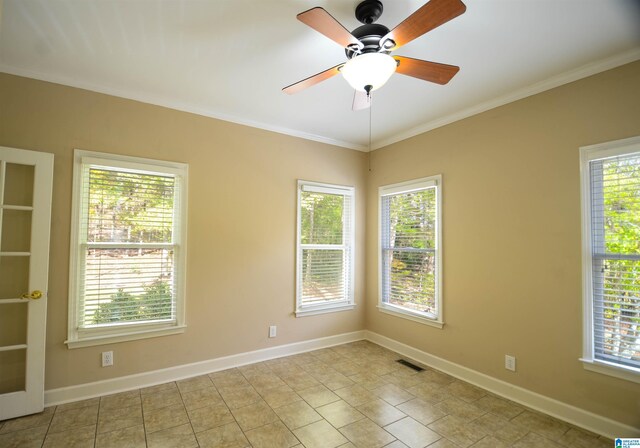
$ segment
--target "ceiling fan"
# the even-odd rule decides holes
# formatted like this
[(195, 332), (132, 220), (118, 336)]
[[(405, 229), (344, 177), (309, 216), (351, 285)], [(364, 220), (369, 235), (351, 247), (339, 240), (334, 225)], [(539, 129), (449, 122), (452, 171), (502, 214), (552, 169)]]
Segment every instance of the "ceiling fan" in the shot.
[(383, 12), (383, 4), (378, 0), (364, 0), (356, 7), (355, 16), (363, 25), (350, 32), (324, 9), (319, 6), (298, 14), (297, 19), (344, 47), (348, 62), (339, 64), (282, 89), (286, 94), (293, 94), (341, 73), (355, 90), (353, 110), (360, 110), (370, 106), (371, 92), (381, 87), (394, 72), (443, 85), (448, 83), (458, 71), (460, 67), (390, 54), (393, 51), (465, 12), (466, 6), (459, 0), (430, 0), (393, 29), (389, 30), (385, 25), (375, 23)]

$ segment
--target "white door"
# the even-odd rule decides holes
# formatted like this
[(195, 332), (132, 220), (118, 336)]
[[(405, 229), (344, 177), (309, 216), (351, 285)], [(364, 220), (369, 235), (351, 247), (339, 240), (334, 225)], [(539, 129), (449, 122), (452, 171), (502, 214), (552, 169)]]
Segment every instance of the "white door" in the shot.
[(53, 154), (0, 147), (0, 420), (43, 411), (44, 404), (44, 364), (48, 266), (53, 168)]

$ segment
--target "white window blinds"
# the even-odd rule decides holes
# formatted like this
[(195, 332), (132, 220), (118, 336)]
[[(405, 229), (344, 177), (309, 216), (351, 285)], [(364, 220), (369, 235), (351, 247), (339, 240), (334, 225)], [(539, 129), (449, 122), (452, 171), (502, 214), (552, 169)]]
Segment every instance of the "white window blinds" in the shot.
[(434, 180), (421, 180), (413, 182), (380, 188), (380, 207), (381, 217), (380, 221), (381, 277), (381, 305), (394, 307), (430, 319), (439, 320), (439, 239), (438, 182)]
[(188, 167), (184, 164), (76, 150), (74, 157), (73, 225), (71, 239), (69, 336), (68, 343), (72, 347), (148, 337), (158, 334), (174, 334), (184, 327), (184, 293), (186, 202), (186, 184)]
[(598, 360), (640, 369), (640, 152), (589, 161), (591, 224), (592, 278), (592, 299), (593, 357)]
[(80, 300), (78, 316), (78, 328), (85, 328), (117, 324), (166, 321), (175, 321), (175, 293), (174, 272), (176, 248), (173, 239), (174, 229), (177, 224), (174, 214), (177, 187), (175, 176), (85, 165), (83, 169), (82, 197), (83, 211), (80, 226), (82, 241), (80, 283)]
[(349, 303), (353, 302), (352, 281), (353, 233), (353, 190), (348, 187), (339, 187), (301, 182), (299, 183), (298, 200), (298, 257), (297, 306), (298, 310), (334, 305), (338, 303)]

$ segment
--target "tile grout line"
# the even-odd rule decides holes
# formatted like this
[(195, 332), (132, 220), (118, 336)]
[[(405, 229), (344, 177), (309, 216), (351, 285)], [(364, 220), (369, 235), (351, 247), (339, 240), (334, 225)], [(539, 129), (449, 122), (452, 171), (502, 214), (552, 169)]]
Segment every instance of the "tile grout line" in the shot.
[[(45, 433), (45, 435), (42, 441), (41, 447), (44, 447), (44, 444), (49, 433), (53, 419), (55, 416), (56, 411), (57, 413), (58, 407), (59, 406), (55, 406), (53, 410), (51, 418), (47, 426), (47, 430)], [(94, 439), (94, 443), (95, 445), (95, 441)]]
[(94, 448), (97, 448), (98, 432), (99, 423), (100, 419), (100, 415), (102, 406), (101, 405), (102, 401), (102, 397), (100, 397), (98, 401), (98, 411), (96, 421), (96, 427), (94, 433), (94, 442), (93, 444)]
[(147, 433), (145, 420), (144, 415), (144, 409), (142, 400), (142, 396), (141, 389), (137, 389), (139, 398), (140, 398), (140, 406), (142, 417), (142, 425), (144, 434), (145, 446), (148, 447)]
[[(175, 383), (177, 389), (180, 396), (181, 402), (185, 410), (189, 424), (193, 433), (195, 440), (196, 438), (196, 443), (199, 448), (200, 444), (198, 440), (197, 436), (192, 424), (191, 419), (189, 412), (186, 407), (186, 403), (184, 402), (184, 398), (182, 394), (182, 390), (178, 387), (177, 380)], [(215, 386), (212, 381), (212, 386), (215, 387)], [(216, 388), (216, 392), (218, 392)], [(145, 433), (146, 435), (146, 431), (145, 429)]]

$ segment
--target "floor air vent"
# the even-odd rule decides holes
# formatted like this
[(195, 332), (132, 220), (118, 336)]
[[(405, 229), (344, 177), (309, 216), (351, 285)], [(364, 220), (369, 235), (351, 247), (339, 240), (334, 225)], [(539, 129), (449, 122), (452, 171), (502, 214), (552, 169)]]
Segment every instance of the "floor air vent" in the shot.
[(419, 372), (424, 370), (425, 369), (412, 363), (403, 359), (398, 359), (397, 362), (403, 365)]

